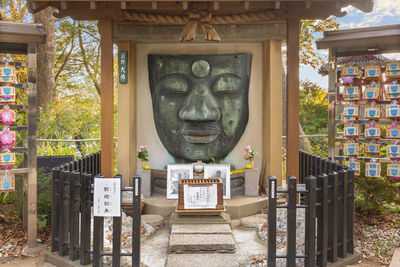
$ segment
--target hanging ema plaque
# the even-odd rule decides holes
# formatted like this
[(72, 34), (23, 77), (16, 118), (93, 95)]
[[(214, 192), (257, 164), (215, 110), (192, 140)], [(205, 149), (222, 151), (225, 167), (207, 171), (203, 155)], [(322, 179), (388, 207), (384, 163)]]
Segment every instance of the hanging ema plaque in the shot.
[(124, 84), (128, 83), (127, 82), (127, 74), (128, 62), (127, 64), (128, 56), (128, 52), (126, 51), (120, 51), (119, 54), (119, 83)]

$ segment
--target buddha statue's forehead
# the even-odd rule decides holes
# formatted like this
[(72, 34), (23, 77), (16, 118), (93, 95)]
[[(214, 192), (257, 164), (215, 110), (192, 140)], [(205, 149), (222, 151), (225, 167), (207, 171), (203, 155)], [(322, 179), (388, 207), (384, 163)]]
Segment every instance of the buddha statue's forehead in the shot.
[[(211, 77), (219, 74), (226, 73), (245, 74), (249, 74), (251, 60), (249, 60), (249, 54), (239, 53), (240, 54), (206, 55), (169, 55), (153, 54), (149, 55), (150, 76), (154, 79), (159, 79), (168, 74), (174, 73), (178, 73), (199, 78)], [(196, 73), (196, 70), (207, 69), (207, 65), (208, 67), (207, 75)]]

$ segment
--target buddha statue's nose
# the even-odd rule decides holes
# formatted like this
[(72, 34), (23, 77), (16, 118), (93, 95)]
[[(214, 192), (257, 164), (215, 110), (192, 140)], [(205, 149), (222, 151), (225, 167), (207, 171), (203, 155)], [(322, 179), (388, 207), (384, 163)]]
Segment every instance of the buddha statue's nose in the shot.
[(196, 121), (218, 121), (220, 118), (220, 112), (217, 104), (214, 97), (206, 86), (201, 84), (195, 86), (192, 91), (188, 96), (183, 107), (179, 112), (179, 118), (183, 120)]

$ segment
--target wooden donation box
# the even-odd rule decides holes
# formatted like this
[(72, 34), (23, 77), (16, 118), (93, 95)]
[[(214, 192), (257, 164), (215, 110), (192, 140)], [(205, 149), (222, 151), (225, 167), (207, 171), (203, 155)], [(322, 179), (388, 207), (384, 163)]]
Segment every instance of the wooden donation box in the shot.
[(178, 205), (175, 212), (183, 212), (181, 213), (189, 212), (193, 213), (210, 212), (217, 212), (226, 211), (223, 202), (223, 184), (221, 179), (182, 179), (179, 181), (178, 194)]

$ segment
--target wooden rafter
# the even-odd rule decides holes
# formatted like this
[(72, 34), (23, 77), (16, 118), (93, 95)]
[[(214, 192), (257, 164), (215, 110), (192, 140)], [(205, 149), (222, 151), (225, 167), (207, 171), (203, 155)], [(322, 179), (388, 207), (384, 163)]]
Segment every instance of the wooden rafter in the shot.
[(213, 0), (213, 1), (199, 0), (117, 0), (28, 0), (29, 6), (33, 12), (37, 12), (49, 6), (52, 6), (60, 10), (58, 17), (70, 16), (75, 19), (86, 20), (100, 19), (107, 17), (117, 21), (123, 21), (122, 15), (122, 11), (126, 10), (145, 11), (169, 14), (182, 14), (188, 11), (196, 9), (198, 10), (205, 9), (211, 10), (217, 14), (233, 14), (237, 12), (252, 11), (263, 9), (282, 10), (285, 15), (280, 19), (285, 19), (295, 16), (301, 19), (322, 19), (331, 15), (340, 16), (346, 15), (340, 10), (345, 6), (352, 5), (365, 12), (372, 11), (373, 4), (372, 0), (244, 0)]

